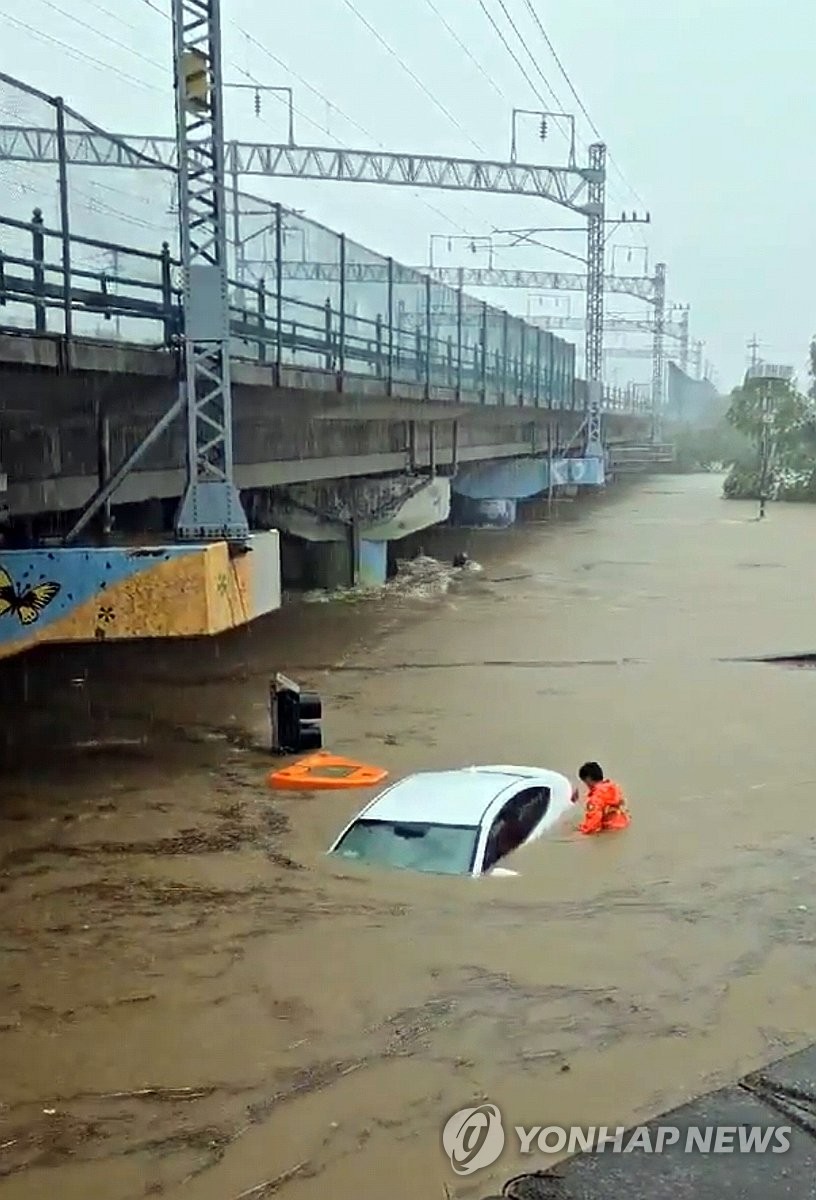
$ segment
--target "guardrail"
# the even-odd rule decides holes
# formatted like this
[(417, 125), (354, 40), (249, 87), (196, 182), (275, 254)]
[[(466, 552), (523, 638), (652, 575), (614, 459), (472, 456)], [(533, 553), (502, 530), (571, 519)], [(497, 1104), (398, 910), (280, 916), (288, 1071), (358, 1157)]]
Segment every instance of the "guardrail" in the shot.
[[(305, 285), (314, 299), (292, 293), (287, 285), (287, 263), (279, 257), (270, 265), (272, 280), (229, 280), (233, 358), (274, 365), (279, 375), (286, 364), (333, 373), (338, 391), (345, 390), (350, 379), (364, 377), (380, 380), (387, 395), (401, 382), (419, 386), (427, 398), (436, 389), (448, 389), (456, 398), (470, 394), (482, 402), (580, 411), (585, 407), (584, 385), (574, 377), (574, 347), (544, 330), (419, 274), (405, 288), (403, 267), (389, 259), (383, 283), (377, 288), (354, 282), (354, 271), (346, 271), (346, 239), (338, 234), (340, 279), (333, 297), (317, 298), (326, 285), (317, 280)], [(0, 331), (33, 330), (36, 334), (121, 340), (171, 349), (178, 344), (183, 322), (179, 264), (165, 241), (156, 252), (50, 228), (37, 208), (29, 222), (0, 215)], [(607, 390), (603, 406), (608, 412), (647, 413), (648, 403), (626, 391)], [(360, 299), (367, 303), (369, 315), (360, 313)], [(274, 205), (281, 227), (284, 210)], [(371, 313), (379, 301), (384, 311)]]

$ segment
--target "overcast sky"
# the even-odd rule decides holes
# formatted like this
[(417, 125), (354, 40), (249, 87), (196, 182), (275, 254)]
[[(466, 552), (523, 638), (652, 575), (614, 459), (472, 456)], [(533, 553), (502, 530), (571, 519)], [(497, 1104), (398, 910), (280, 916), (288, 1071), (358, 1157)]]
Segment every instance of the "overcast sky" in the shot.
[[(635, 273), (667, 261), (670, 301), (691, 303), (693, 337), (703, 338), (723, 390), (737, 382), (746, 364), (746, 342), (755, 331), (766, 359), (802, 364), (815, 325), (809, 286), (816, 170), (812, 133), (816, 96), (813, 50), (816, 24), (815, 0), (525, 0), (503, 0), (523, 39), (523, 47), (498, 0), (482, 0), (548, 106), (576, 111), (581, 148), (596, 139), (530, 14), (532, 4), (614, 161), (609, 177), (609, 211), (649, 208), (653, 224), (619, 231), (611, 238), (607, 269)], [(232, 81), (294, 86), (298, 142), (498, 158), (508, 156), (511, 108), (542, 108), (543, 104), (475, 0), (223, 0), (225, 76)], [(0, 68), (64, 99), (106, 128), (126, 132), (171, 132), (169, 0), (0, 0), (3, 28)], [(569, 213), (540, 201), (342, 185), (251, 180), (246, 187), (295, 206), (379, 251), (409, 262), (427, 262), (429, 234), (485, 234), (493, 228), (564, 224)], [(280, 141), (287, 135), (284, 109), (269, 97), (256, 118), (250, 94), (232, 92), (227, 103), (228, 136), (257, 141)], [(523, 126), (519, 158), (564, 163), (567, 143), (555, 128), (543, 146), (533, 121)], [(540, 248), (498, 253), (496, 265), (580, 270), (576, 261)], [(486, 258), (439, 241), (435, 258), (444, 263), (486, 265)], [(488, 298), (523, 314), (529, 302), (522, 293), (502, 292)], [(581, 256), (584, 236), (553, 234), (543, 239)], [(616, 363), (617, 379), (647, 377), (647, 363)], [(0, 88), (2, 118), (28, 112)], [(562, 311), (580, 312), (580, 296), (562, 297)], [(4, 205), (30, 202), (13, 186)], [(117, 203), (125, 217), (131, 209), (121, 183)], [(437, 10), (473, 56), (468, 55), (433, 10)], [(394, 49), (389, 54), (360, 16)], [(607, 302), (617, 312), (627, 308), (626, 302)]]

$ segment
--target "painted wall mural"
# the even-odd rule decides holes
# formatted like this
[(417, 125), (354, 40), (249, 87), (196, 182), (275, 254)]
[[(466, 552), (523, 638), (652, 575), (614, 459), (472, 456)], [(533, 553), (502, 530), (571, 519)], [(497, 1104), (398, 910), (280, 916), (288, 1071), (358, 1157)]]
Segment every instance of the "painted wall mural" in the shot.
[(246, 552), (235, 554), (222, 542), (198, 546), (173, 546), (96, 548), (63, 548), (8, 551), (0, 550), (0, 658), (15, 654), (41, 643), (202, 636), (215, 634), (242, 625), (281, 606), (279, 539), (276, 531), (252, 536)]

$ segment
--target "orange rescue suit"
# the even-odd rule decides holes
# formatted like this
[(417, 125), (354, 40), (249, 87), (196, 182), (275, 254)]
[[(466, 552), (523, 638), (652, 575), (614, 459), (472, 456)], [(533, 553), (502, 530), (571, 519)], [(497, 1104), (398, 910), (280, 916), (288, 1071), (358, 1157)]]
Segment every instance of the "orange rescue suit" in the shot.
[(579, 828), (580, 833), (588, 835), (610, 830), (622, 830), (630, 825), (630, 818), (622, 790), (619, 785), (609, 779), (591, 786), (588, 793), (584, 818)]

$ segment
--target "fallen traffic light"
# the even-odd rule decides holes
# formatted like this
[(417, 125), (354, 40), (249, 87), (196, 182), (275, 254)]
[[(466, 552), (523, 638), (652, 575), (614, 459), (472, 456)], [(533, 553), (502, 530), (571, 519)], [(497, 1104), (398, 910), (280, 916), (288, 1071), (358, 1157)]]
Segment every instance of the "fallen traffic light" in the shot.
[(270, 686), (270, 706), (272, 730), (272, 752), (279, 754), (300, 753), (322, 749), (322, 703), (319, 694), (302, 690), (298, 684), (281, 674), (277, 674)]

